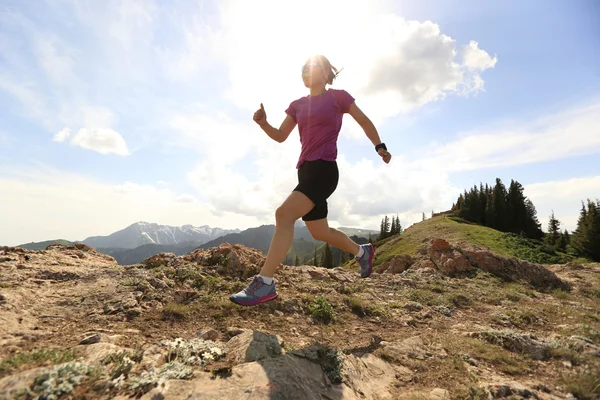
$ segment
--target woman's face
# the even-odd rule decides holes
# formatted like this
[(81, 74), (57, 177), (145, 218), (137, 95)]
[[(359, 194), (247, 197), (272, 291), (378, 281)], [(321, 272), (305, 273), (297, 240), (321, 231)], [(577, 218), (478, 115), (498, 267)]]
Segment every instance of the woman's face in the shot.
[(318, 59), (308, 59), (302, 69), (302, 78), (305, 86), (309, 88), (319, 86), (323, 86), (326, 84), (327, 72), (323, 65), (319, 61)]

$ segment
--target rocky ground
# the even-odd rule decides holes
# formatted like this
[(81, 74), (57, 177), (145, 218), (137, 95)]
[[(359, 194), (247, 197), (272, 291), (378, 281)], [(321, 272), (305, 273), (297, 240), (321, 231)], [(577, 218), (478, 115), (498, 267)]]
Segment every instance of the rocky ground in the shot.
[(228, 296), (244, 287), (265, 260), (260, 252), (243, 247), (226, 245), (180, 257), (168, 254), (156, 255), (138, 265), (120, 266), (111, 258), (83, 245), (68, 247), (56, 244), (43, 251), (28, 251), (17, 248), (0, 248), (0, 398), (41, 399), (129, 399), (492, 399), (497, 398), (600, 399), (600, 264), (542, 266), (503, 257), (468, 245), (459, 249), (440, 239), (430, 239), (414, 257), (397, 256), (378, 266), (371, 278), (361, 279), (353, 268), (326, 269), (308, 266), (282, 266), (277, 274), (278, 300), (248, 309), (229, 302)]

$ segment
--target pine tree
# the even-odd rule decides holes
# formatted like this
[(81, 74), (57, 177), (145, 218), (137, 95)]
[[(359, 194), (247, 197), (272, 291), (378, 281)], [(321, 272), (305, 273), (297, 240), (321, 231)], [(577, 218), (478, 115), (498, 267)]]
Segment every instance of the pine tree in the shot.
[(300, 258), (298, 254), (296, 254), (295, 259), (294, 265), (297, 266), (301, 265), (300, 264)]
[(564, 232), (560, 234), (560, 237), (559, 242), (557, 248), (562, 252), (566, 252), (569, 239), (569, 235), (567, 229), (566, 231), (566, 228)]
[(494, 207), (494, 224), (493, 228), (502, 231), (506, 231), (508, 215), (507, 208), (507, 192), (505, 187), (500, 178), (496, 178), (496, 185), (494, 186), (492, 199)]
[(556, 219), (553, 210), (549, 218), (548, 225), (548, 232), (547, 241), (549, 245), (554, 247), (559, 244), (560, 234), (560, 221)]
[(600, 201), (594, 202), (588, 199), (587, 202), (587, 210), (584, 203), (582, 201), (582, 208), (578, 222), (577, 228), (573, 234), (571, 242), (578, 255), (585, 257), (588, 257), (595, 261), (600, 261)]
[(422, 214), (422, 221), (425, 221), (426, 217), (424, 211)]
[(396, 228), (397, 232), (395, 233), (399, 234), (402, 233), (402, 227), (400, 223), (399, 217), (397, 215), (396, 220)]
[(330, 243), (326, 243), (323, 250), (322, 261), (321, 263), (323, 267), (328, 268), (332, 268), (334, 267), (333, 256), (331, 248), (329, 244)]
[(391, 222), (390, 230), (389, 235), (392, 236), (396, 234), (396, 228), (395, 224), (396, 224), (395, 218), (392, 217)]
[(525, 231), (527, 216), (526, 199), (523, 193), (524, 189), (522, 185), (517, 181), (511, 180), (511, 184), (510, 184), (507, 198), (508, 220), (507, 232), (520, 233)]
[(541, 229), (541, 225), (537, 218), (537, 212), (531, 200), (527, 198), (525, 202), (526, 208), (526, 218), (525, 222), (524, 231), (525, 235), (530, 238), (539, 239), (543, 237), (543, 232)]
[(315, 245), (314, 252), (314, 256), (313, 260), (312, 265), (317, 266), (318, 266), (317, 249), (317, 248)]
[(380, 232), (378, 238), (378, 240), (382, 240), (385, 239), (385, 221), (382, 217), (382, 220), (380, 226)]
[(368, 242), (371, 244), (373, 243), (373, 241), (371, 233), (369, 232)]

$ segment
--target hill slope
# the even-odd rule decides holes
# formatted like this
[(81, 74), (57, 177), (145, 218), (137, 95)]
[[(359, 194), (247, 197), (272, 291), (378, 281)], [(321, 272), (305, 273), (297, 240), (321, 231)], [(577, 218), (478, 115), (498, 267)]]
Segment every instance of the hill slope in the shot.
[(424, 243), (431, 237), (442, 238), (452, 243), (473, 245), (486, 248), (501, 255), (544, 264), (563, 263), (571, 261), (576, 261), (573, 256), (562, 253), (547, 252), (547, 250), (541, 241), (524, 238), (518, 235), (498, 231), (494, 229), (468, 222), (460, 218), (449, 215), (440, 215), (415, 224), (405, 230), (401, 233), (377, 243), (376, 264), (384, 262), (396, 255), (405, 254), (410, 255), (415, 254)]

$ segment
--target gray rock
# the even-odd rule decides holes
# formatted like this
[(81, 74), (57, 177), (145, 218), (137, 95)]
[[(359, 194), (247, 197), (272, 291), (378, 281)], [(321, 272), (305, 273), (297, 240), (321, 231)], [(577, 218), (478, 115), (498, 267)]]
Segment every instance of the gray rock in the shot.
[(510, 351), (518, 353), (526, 353), (536, 360), (546, 360), (549, 356), (549, 352), (550, 346), (546, 343), (537, 339), (534, 335), (516, 333), (509, 330), (497, 331), (491, 330), (493, 331), (484, 331), (470, 334), (469, 336), (478, 338), (500, 346)]
[(263, 333), (259, 331), (246, 331), (230, 339), (226, 346), (227, 359), (235, 364), (239, 364), (261, 360), (269, 358), (278, 357), (282, 355), (282, 349), (279, 343), (277, 336)]
[(101, 334), (94, 334), (83, 339), (79, 344), (82, 345), (88, 345), (98, 343), (102, 341), (102, 339)]
[(219, 333), (216, 330), (212, 329), (204, 329), (200, 331), (199, 330), (198, 335), (199, 337), (205, 340), (210, 340), (214, 341), (219, 337)]

